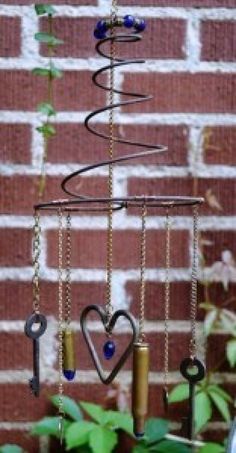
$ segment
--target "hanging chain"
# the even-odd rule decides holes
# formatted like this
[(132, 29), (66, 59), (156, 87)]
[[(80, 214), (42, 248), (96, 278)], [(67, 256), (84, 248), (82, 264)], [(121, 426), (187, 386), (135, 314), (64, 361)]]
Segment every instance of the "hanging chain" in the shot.
[(39, 211), (36, 210), (34, 214), (34, 229), (33, 250), (33, 265), (34, 269), (33, 282), (33, 309), (34, 313), (39, 314), (40, 312), (40, 290), (39, 281), (40, 263), (39, 261), (41, 248), (40, 247), (40, 237), (41, 233), (40, 220), (40, 215)]
[(59, 420), (59, 432), (61, 444), (63, 437), (63, 421), (64, 417), (63, 398), (63, 216), (62, 211), (60, 208), (58, 211), (58, 220), (59, 224), (58, 235), (58, 325), (58, 333), (59, 345), (58, 358), (59, 378), (58, 382), (59, 400), (58, 406)]
[(167, 208), (166, 213), (166, 274), (165, 279), (164, 302), (165, 305), (164, 310), (165, 310), (164, 317), (164, 387), (167, 392), (168, 384), (169, 362), (169, 322), (170, 300), (170, 244), (171, 222), (169, 212), (169, 208)]
[[(108, 323), (113, 313), (113, 308), (111, 300), (112, 292), (112, 279), (113, 257), (113, 205), (111, 200), (109, 204), (108, 219), (107, 244), (107, 274), (106, 297), (106, 310)], [(112, 106), (114, 102), (114, 70), (115, 48), (115, 44), (113, 39), (111, 39), (110, 44), (110, 57), (111, 61), (109, 77), (110, 90), (109, 91), (109, 103), (110, 107), (109, 114), (109, 157), (111, 161), (113, 159), (114, 151), (114, 114)], [(108, 191), (109, 197), (112, 201), (113, 195), (113, 165), (111, 162), (109, 165), (108, 186)], [(117, 2), (113, 0), (111, 10), (111, 25), (114, 21), (117, 13)], [(111, 38), (115, 37), (114, 36), (114, 28), (115, 27), (111, 26)]]
[(141, 242), (140, 265), (140, 302), (139, 325), (139, 337), (138, 341), (142, 343), (145, 339), (144, 329), (145, 309), (145, 281), (146, 259), (146, 224), (147, 208), (145, 204), (142, 206), (141, 219), (142, 223), (141, 230)]
[(190, 353), (190, 357), (193, 359), (196, 355), (196, 347), (197, 349), (196, 340), (196, 324), (197, 302), (197, 290), (198, 268), (198, 206), (196, 205), (193, 209), (193, 252), (192, 263), (191, 286), (191, 292), (190, 311), (191, 333), (190, 345), (189, 347)]
[(66, 219), (66, 286), (65, 291), (66, 289), (65, 302), (65, 314), (64, 318), (67, 325), (69, 325), (71, 321), (71, 248), (72, 250), (71, 243), (71, 217), (70, 213), (68, 213)]

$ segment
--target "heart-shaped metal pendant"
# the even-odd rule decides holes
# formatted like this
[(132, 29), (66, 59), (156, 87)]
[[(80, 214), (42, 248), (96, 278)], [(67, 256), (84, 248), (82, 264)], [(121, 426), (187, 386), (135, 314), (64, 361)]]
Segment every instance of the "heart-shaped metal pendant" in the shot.
[[(108, 317), (103, 307), (93, 304), (86, 307), (82, 312), (80, 320), (82, 332), (86, 342), (93, 361), (96, 369), (101, 380), (105, 384), (110, 384), (114, 379), (130, 354), (132, 352), (133, 346), (137, 338), (137, 330), (135, 321), (131, 314), (124, 310), (119, 310), (115, 311), (109, 321)], [(127, 319), (132, 329), (132, 335), (131, 340), (128, 345), (124, 352), (120, 357), (116, 364), (110, 373), (106, 376), (101, 364), (99, 357), (95, 348), (87, 327), (87, 318), (89, 313), (94, 312), (98, 314), (104, 327), (105, 331), (111, 333), (119, 317), (123, 317)]]

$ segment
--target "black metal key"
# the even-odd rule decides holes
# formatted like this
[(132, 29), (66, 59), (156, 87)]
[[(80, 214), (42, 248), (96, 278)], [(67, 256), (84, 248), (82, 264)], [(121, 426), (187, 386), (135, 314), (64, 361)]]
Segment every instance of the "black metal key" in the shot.
[(188, 380), (189, 386), (189, 399), (188, 416), (183, 418), (183, 423), (182, 427), (183, 435), (187, 437), (188, 439), (192, 440), (194, 437), (194, 419), (195, 387), (196, 383), (202, 380), (205, 376), (205, 367), (203, 363), (199, 359), (195, 358), (185, 358), (180, 365), (180, 371), (183, 377)]
[[(47, 321), (45, 315), (34, 313), (28, 317), (26, 321), (25, 326), (25, 334), (33, 340), (33, 377), (29, 380), (29, 384), (34, 396), (38, 397), (40, 392), (40, 373), (39, 360), (40, 354), (39, 339), (45, 331), (47, 327)], [(36, 329), (32, 329), (35, 324), (37, 327)]]

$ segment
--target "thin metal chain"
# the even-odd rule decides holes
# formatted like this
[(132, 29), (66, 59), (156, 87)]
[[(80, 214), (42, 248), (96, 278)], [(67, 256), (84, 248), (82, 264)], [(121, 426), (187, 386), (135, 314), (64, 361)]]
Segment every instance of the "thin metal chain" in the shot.
[(64, 318), (66, 323), (69, 325), (71, 321), (71, 248), (72, 250), (71, 243), (71, 217), (70, 213), (68, 213), (66, 219), (66, 286), (65, 291), (66, 289), (65, 302), (65, 314)]
[(142, 206), (141, 219), (142, 223), (141, 230), (141, 242), (140, 265), (140, 302), (139, 325), (139, 342), (143, 342), (145, 339), (144, 329), (145, 309), (145, 281), (146, 259), (146, 224), (147, 208), (145, 204)]
[(196, 325), (197, 303), (197, 290), (198, 268), (198, 233), (199, 235), (198, 228), (198, 206), (194, 206), (193, 209), (193, 251), (192, 264), (191, 287), (191, 292), (190, 311), (191, 333), (190, 345), (189, 347), (190, 353), (190, 357), (193, 358), (196, 356), (196, 351), (197, 347), (196, 340)]
[(39, 314), (40, 312), (40, 289), (39, 282), (40, 264), (39, 260), (40, 256), (40, 250), (41, 252), (40, 243), (41, 230), (40, 223), (40, 215), (39, 211), (36, 210), (34, 214), (34, 229), (33, 250), (33, 265), (34, 269), (33, 282), (33, 309), (34, 313)]
[(63, 438), (63, 420), (64, 416), (63, 399), (63, 345), (63, 216), (62, 211), (60, 208), (58, 211), (58, 220), (59, 224), (58, 233), (58, 335), (59, 343), (58, 360), (59, 376), (58, 383), (59, 401), (58, 405), (59, 421), (59, 432), (61, 443)]
[[(108, 321), (109, 321), (111, 317), (113, 312), (113, 308), (111, 300), (112, 292), (112, 279), (113, 257), (113, 217), (112, 200), (109, 204), (108, 219), (107, 242), (107, 266), (106, 264), (107, 272), (106, 297), (106, 310)], [(112, 106), (114, 102), (114, 70), (115, 48), (115, 44), (112, 39), (110, 42), (110, 49), (111, 63), (109, 77), (110, 88), (109, 95), (109, 105)], [(112, 107), (109, 112), (109, 157), (111, 161), (113, 159), (114, 151), (114, 113)], [(108, 186), (108, 190), (109, 198), (112, 199), (113, 197), (113, 164), (109, 164)], [(113, 23), (117, 10), (117, 2), (113, 0), (111, 10), (111, 23)], [(114, 28), (115, 27), (111, 26), (111, 37), (115, 36), (114, 35)]]
[(169, 208), (167, 208), (166, 213), (166, 254), (165, 252), (166, 258), (166, 271), (165, 282), (164, 305), (165, 303), (164, 311), (165, 309), (164, 316), (164, 387), (167, 392), (168, 384), (169, 362), (169, 322), (170, 300), (170, 274), (169, 276), (170, 270), (170, 250), (171, 228), (171, 222), (169, 212)]

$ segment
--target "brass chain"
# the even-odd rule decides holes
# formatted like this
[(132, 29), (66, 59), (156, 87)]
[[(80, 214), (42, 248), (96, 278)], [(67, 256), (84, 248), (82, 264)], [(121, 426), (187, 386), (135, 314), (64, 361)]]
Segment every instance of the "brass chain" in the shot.
[(66, 291), (65, 298), (65, 314), (64, 318), (67, 325), (69, 325), (71, 321), (71, 249), (72, 251), (71, 242), (71, 217), (70, 213), (68, 213), (66, 219), (66, 282), (65, 293)]
[(166, 251), (165, 255), (166, 261), (165, 265), (166, 267), (165, 283), (164, 294), (164, 387), (167, 393), (168, 387), (169, 362), (169, 322), (170, 300), (170, 250), (171, 228), (171, 223), (169, 211), (169, 208), (167, 208), (166, 213)]
[[(107, 238), (107, 261), (106, 265), (107, 273), (106, 296), (106, 310), (108, 321), (109, 322), (113, 312), (113, 308), (111, 299), (112, 297), (112, 279), (113, 257), (113, 204), (110, 200), (109, 207), (108, 215)], [(114, 154), (114, 112), (112, 106), (114, 102), (114, 70), (115, 48), (115, 44), (113, 39), (111, 39), (110, 44), (110, 56), (111, 62), (109, 76), (109, 82), (110, 86), (109, 95), (109, 106), (111, 107), (109, 111), (109, 157), (112, 161)], [(113, 164), (111, 163), (109, 164), (108, 185), (108, 191), (109, 197), (112, 201), (113, 195)], [(116, 15), (117, 11), (117, 2), (113, 0), (111, 10), (111, 24), (112, 24)], [(111, 37), (115, 36), (114, 35), (114, 28), (115, 27), (111, 26)]]
[(63, 422), (64, 418), (63, 397), (63, 391), (64, 393), (63, 384), (63, 214), (61, 208), (58, 211), (58, 220), (59, 224), (58, 233), (58, 336), (59, 344), (58, 359), (59, 377), (58, 384), (59, 400), (58, 404), (59, 424), (59, 433), (61, 444), (63, 437)]
[(34, 235), (33, 242), (33, 266), (34, 270), (33, 279), (33, 309), (34, 313), (39, 314), (40, 312), (40, 288), (39, 283), (40, 263), (39, 261), (41, 248), (40, 241), (41, 232), (40, 221), (40, 215), (39, 211), (36, 210), (34, 214), (34, 227), (33, 231)]
[(145, 339), (144, 329), (145, 309), (145, 281), (146, 259), (146, 224), (147, 208), (145, 204), (142, 206), (141, 219), (142, 224), (141, 227), (141, 236), (140, 259), (140, 302), (139, 325), (139, 337), (138, 341), (142, 343)]
[(197, 291), (198, 269), (198, 233), (199, 235), (198, 226), (198, 207), (197, 205), (193, 207), (193, 251), (192, 262), (191, 285), (191, 292), (190, 311), (191, 333), (190, 346), (189, 344), (190, 356), (193, 359), (196, 355), (197, 344), (196, 343), (196, 325), (197, 303)]

